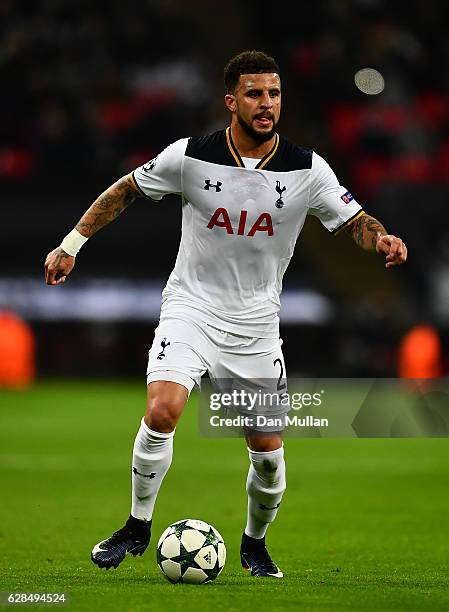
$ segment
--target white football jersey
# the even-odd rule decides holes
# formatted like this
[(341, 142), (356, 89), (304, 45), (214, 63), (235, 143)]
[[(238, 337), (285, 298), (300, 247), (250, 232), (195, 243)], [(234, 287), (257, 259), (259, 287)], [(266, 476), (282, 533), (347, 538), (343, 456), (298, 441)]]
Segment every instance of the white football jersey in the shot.
[(135, 170), (131, 176), (142, 194), (154, 200), (161, 200), (165, 194), (179, 194), (182, 199), (182, 236), (176, 263), (162, 295), (161, 321), (168, 316), (204, 322), (224, 331), (251, 337), (277, 337), (279, 333), (278, 315), (283, 276), (292, 256), (296, 241), (308, 214), (316, 215), (329, 231), (336, 233), (364, 212), (346, 188), (340, 185), (334, 173), (324, 159), (309, 149), (302, 148), (277, 135), (272, 150), (252, 168), (246, 168), (232, 141), (230, 128), (199, 138), (181, 139), (169, 146), (154, 159)]

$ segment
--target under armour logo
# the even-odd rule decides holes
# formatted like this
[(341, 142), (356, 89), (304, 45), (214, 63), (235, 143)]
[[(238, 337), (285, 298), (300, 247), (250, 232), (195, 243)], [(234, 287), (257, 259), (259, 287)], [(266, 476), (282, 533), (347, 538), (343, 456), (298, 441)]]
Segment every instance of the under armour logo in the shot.
[(280, 505), (280, 501), (278, 504), (273, 507), (269, 507), (263, 504), (259, 504), (259, 507), (260, 509), (265, 511), (274, 510), (278, 509)]
[(164, 351), (170, 344), (170, 342), (166, 342), (167, 338), (164, 338), (161, 342), (162, 351), (158, 354), (157, 359), (160, 360), (164, 358), (166, 356)]
[(278, 200), (276, 201), (275, 206), (278, 208), (282, 208), (284, 205), (282, 198), (284, 191), (286, 191), (286, 186), (281, 187), (280, 181), (276, 181), (276, 190), (280, 196)]
[(217, 180), (217, 184), (211, 184), (211, 183), (210, 179), (205, 179), (205, 184), (204, 188), (205, 190), (209, 190), (211, 187), (215, 188), (216, 192), (220, 192), (221, 190), (222, 182), (218, 181)]
[(156, 473), (154, 472), (149, 473), (151, 474), (143, 474), (139, 472), (138, 472), (137, 468), (133, 467), (132, 470), (135, 475), (137, 475), (141, 476), (145, 478), (153, 479), (156, 475)]

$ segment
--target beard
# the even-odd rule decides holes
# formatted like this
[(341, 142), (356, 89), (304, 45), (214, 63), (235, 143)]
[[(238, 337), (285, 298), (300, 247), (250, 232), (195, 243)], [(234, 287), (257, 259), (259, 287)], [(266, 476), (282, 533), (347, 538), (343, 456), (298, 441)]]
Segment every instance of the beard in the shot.
[(245, 121), (241, 115), (237, 111), (237, 119), (240, 125), (246, 133), (249, 136), (258, 144), (262, 144), (268, 141), (275, 135), (276, 125), (274, 117), (272, 117), (272, 129), (267, 132), (260, 132), (255, 129), (252, 124)]

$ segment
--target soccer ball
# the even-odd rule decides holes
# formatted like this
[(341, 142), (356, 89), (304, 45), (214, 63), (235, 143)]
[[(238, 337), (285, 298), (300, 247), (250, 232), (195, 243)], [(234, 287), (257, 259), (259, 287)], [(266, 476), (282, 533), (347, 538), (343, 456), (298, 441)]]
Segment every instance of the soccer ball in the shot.
[(184, 519), (171, 524), (162, 534), (157, 544), (157, 561), (160, 568), (168, 580), (173, 583), (201, 584), (215, 580), (224, 567), (226, 556), (226, 550), (223, 539), (217, 530), (211, 525), (200, 520)]

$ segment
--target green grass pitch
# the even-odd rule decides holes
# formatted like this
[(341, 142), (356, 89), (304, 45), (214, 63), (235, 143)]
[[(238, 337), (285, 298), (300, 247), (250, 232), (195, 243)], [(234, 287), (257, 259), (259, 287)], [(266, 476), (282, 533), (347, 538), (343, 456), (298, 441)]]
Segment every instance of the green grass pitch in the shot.
[[(0, 591), (68, 592), (70, 610), (182, 610), (273, 611), (277, 610), (330, 611), (449, 610), (449, 441), (445, 439), (348, 440), (290, 439), (286, 442), (288, 488), (276, 522), (266, 536), (271, 553), (285, 573), (285, 580), (254, 580), (239, 566), (238, 549), (246, 511), (245, 481), (248, 464), (244, 443), (238, 439), (206, 439), (199, 436), (194, 395), (176, 431), (174, 461), (157, 500), (152, 543), (143, 558), (127, 557), (118, 570), (101, 571), (90, 562), (91, 546), (121, 526), (129, 513), (130, 461), (133, 441), (145, 404), (145, 386), (137, 383), (51, 382), (40, 383), (32, 390), (18, 393), (0, 391)], [(215, 583), (202, 586), (168, 584), (155, 563), (155, 546), (161, 531), (173, 521), (189, 517), (210, 521), (223, 535), (229, 556), (224, 571)]]

